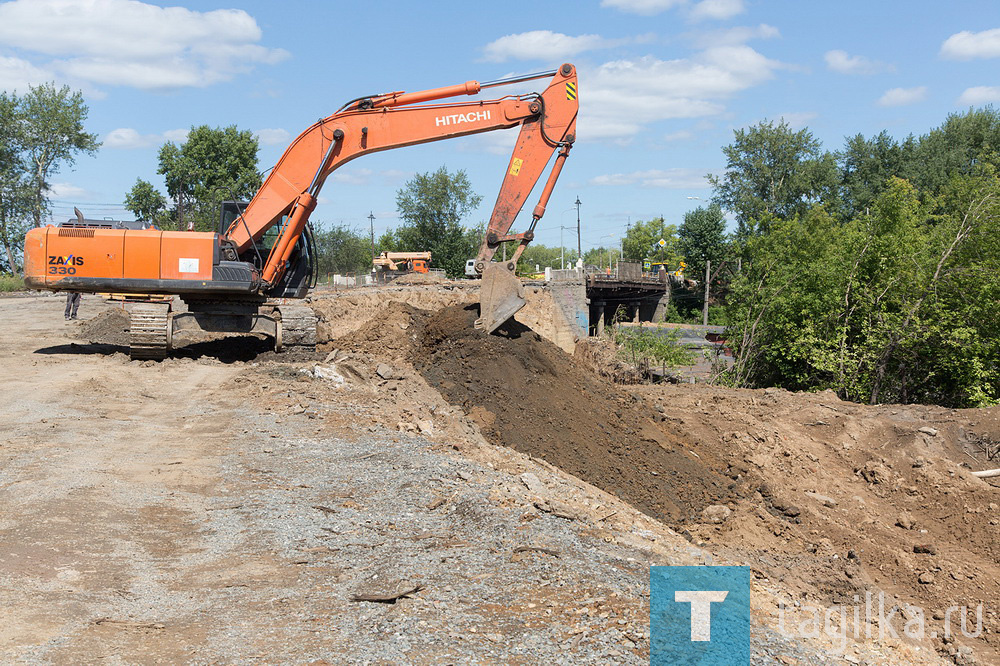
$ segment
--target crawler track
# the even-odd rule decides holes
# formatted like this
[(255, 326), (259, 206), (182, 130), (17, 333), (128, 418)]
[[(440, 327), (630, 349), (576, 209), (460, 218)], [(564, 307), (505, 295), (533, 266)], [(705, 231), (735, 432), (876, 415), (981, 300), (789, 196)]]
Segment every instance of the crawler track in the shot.
[(171, 331), (169, 316), (169, 304), (142, 303), (134, 305), (131, 311), (131, 324), (129, 333), (130, 357), (135, 360), (161, 360), (165, 358), (170, 347)]

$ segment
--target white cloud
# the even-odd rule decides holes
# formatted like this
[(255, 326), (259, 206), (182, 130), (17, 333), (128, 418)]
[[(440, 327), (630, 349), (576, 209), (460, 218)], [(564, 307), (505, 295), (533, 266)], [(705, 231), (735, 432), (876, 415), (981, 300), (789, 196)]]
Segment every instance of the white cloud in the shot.
[(259, 64), (272, 64), (287, 57), (288, 53), (282, 49), (265, 48), (257, 44), (262, 35), (256, 21), (243, 10), (192, 11), (182, 7), (160, 7), (135, 0), (14, 0), (0, 5), (0, 45), (19, 49), (34, 70), (34, 83), (58, 77), (99, 85), (118, 85), (150, 90), (208, 86), (247, 72)]
[(554, 61), (562, 60), (582, 52), (609, 46), (611, 43), (595, 34), (591, 34), (574, 37), (546, 30), (538, 30), (504, 36), (484, 46), (484, 60), (491, 62), (503, 62), (510, 59), (536, 59)]
[(685, 5), (687, 0), (601, 0), (601, 6), (614, 8), (625, 12), (648, 16), (657, 14), (676, 6)]
[(973, 106), (994, 103), (1000, 103), (1000, 87), (977, 86), (966, 89), (959, 98), (957, 103), (961, 105), (968, 105)]
[(90, 193), (86, 189), (68, 183), (60, 182), (50, 183), (48, 188), (48, 192), (51, 198), (61, 200), (69, 199), (78, 201), (87, 199)]
[(38, 85), (55, 77), (51, 70), (37, 67), (28, 61), (19, 58), (9, 57), (0, 57), (0, 90), (11, 91), (26, 91), (29, 85)]
[(636, 185), (649, 188), (672, 189), (699, 189), (708, 187), (704, 170), (685, 168), (675, 168), (673, 169), (661, 170), (657, 169), (636, 171), (629, 173), (619, 173), (600, 175), (589, 180), (588, 184), (594, 186), (621, 186)]
[(722, 20), (730, 18), (744, 12), (745, 8), (743, 0), (702, 0), (693, 7), (690, 16), (693, 20), (699, 21), (707, 19)]
[(586, 81), (586, 86), (581, 86), (580, 136), (590, 138), (626, 138), (638, 133), (644, 124), (667, 119), (703, 117), (723, 113), (723, 102), (740, 92), (769, 80), (781, 64), (767, 58), (748, 46), (723, 46), (705, 50), (693, 58), (664, 61), (648, 56), (635, 60), (622, 60), (610, 62), (581, 75), (581, 81)]
[(885, 63), (870, 60), (863, 56), (858, 55), (852, 56), (842, 50), (830, 50), (824, 55), (824, 59), (829, 69), (842, 74), (856, 74), (863, 75), (894, 71), (895, 67)]
[(819, 115), (814, 112), (793, 112), (789, 113), (785, 113), (780, 116), (783, 121), (788, 124), (791, 129), (798, 130), (805, 128), (810, 120), (815, 118)]
[(287, 130), (278, 128), (272, 129), (262, 129), (255, 132), (260, 143), (264, 145), (285, 145), (289, 143), (291, 138), (290, 134)]
[(114, 149), (141, 149), (159, 146), (168, 140), (178, 143), (185, 143), (189, 130), (179, 129), (169, 130), (161, 134), (141, 134), (133, 128), (117, 128), (107, 133), (102, 140), (103, 147)]
[(368, 168), (360, 167), (345, 166), (335, 171), (329, 176), (328, 180), (344, 185), (365, 186), (373, 184), (388, 185), (396, 185), (411, 177), (412, 173), (397, 169), (389, 169), (377, 171)]
[(679, 141), (685, 141), (694, 138), (694, 133), (688, 130), (683, 130), (668, 134), (663, 136), (663, 140), (668, 142)]
[(740, 26), (728, 29), (704, 32), (695, 37), (694, 43), (701, 48), (742, 45), (749, 41), (756, 39), (770, 39), (780, 37), (780, 31), (776, 27), (766, 24), (760, 24), (756, 26)]
[(1000, 57), (1000, 27), (976, 33), (968, 31), (963, 31), (950, 36), (942, 45), (940, 52), (942, 57), (959, 60), (967, 60), (979, 58), (991, 58)]
[(163, 138), (165, 141), (169, 141), (180, 144), (181, 143), (185, 143), (188, 139), (190, 131), (189, 129), (174, 129), (172, 130), (168, 130), (163, 133)]
[(881, 106), (900, 106), (907, 105), (919, 102), (925, 99), (927, 94), (927, 88), (923, 86), (911, 88), (894, 88), (889, 90), (878, 100), (877, 104)]
[(368, 185), (371, 181), (374, 171), (367, 168), (359, 167), (357, 168), (342, 168), (332, 173), (329, 178), (331, 181), (338, 183), (357, 186)]

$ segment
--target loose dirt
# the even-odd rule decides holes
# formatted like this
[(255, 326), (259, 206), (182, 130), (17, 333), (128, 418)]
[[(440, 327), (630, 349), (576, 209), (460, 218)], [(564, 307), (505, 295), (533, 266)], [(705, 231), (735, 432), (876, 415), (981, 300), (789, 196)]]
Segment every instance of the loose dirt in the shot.
[(708, 506), (728, 499), (730, 480), (718, 473), (714, 459), (696, 457), (676, 434), (657, 425), (652, 411), (643, 403), (602, 380), (536, 333), (515, 321), (508, 322), (494, 336), (472, 328), (478, 313), (477, 306), (453, 306), (429, 315), (413, 360), (419, 372), (453, 404), (462, 407), (476, 422), (487, 439), (544, 460), (631, 503), (652, 516), (673, 523), (690, 519)]

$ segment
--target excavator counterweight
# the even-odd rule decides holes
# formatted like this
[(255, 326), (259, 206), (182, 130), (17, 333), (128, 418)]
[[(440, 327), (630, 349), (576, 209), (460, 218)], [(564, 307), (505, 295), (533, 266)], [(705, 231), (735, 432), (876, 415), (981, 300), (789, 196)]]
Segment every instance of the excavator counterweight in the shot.
[[(25, 283), (32, 288), (100, 293), (180, 295), (189, 311), (174, 315), (162, 307), (140, 309), (133, 332), (134, 354), (146, 358), (162, 358), (167, 352), (174, 329), (193, 328), (220, 332), (263, 333), (274, 338), (278, 349), (283, 339), (314, 343), (315, 337), (297, 330), (316, 323), (284, 303), (284, 299), (304, 297), (316, 281), (316, 258), (309, 219), (327, 177), (338, 167), (364, 154), (502, 129), (521, 128), (474, 268), (483, 276), (480, 327), (491, 333), (524, 305), (523, 290), (513, 273), (518, 259), (531, 239), (574, 141), (578, 106), (576, 68), (566, 63), (557, 70), (480, 84), (476, 81), (424, 91), (387, 93), (355, 99), (301, 133), (289, 146), (250, 202), (224, 202), (218, 232), (176, 232), (109, 224), (82, 218), (62, 225), (31, 229), (25, 240)], [(495, 87), (551, 77), (543, 92), (464, 102), (441, 101)], [(510, 234), (511, 226), (554, 154), (555, 159), (525, 232)], [(510, 262), (492, 261), (503, 243), (516, 243)]]

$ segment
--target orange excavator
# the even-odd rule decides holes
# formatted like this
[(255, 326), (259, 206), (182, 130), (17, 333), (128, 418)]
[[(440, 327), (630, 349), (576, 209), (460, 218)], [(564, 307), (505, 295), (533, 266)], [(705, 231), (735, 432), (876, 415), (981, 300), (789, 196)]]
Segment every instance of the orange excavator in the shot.
[[(25, 284), (34, 289), (177, 295), (185, 302), (187, 312), (170, 313), (170, 303), (139, 303), (131, 310), (130, 353), (134, 359), (164, 359), (175, 330), (268, 334), (279, 351), (288, 346), (315, 347), (315, 317), (307, 306), (285, 304), (285, 299), (303, 298), (316, 281), (316, 259), (309, 218), (325, 180), (340, 165), (368, 153), (502, 129), (521, 127), (474, 269), (483, 276), (477, 327), (491, 333), (524, 306), (523, 289), (513, 272), (518, 259), (530, 241), (573, 144), (578, 107), (576, 68), (566, 63), (557, 70), (481, 83), (471, 81), (453, 86), (410, 93), (400, 91), (356, 98), (303, 132), (290, 144), (251, 202), (223, 202), (217, 232), (176, 232), (83, 218), (28, 231), (25, 243)], [(496, 87), (552, 77), (543, 92), (467, 102), (431, 103)], [(511, 233), (512, 223), (554, 154), (555, 158), (525, 232)], [(492, 261), (502, 243), (517, 243), (507, 262)]]

